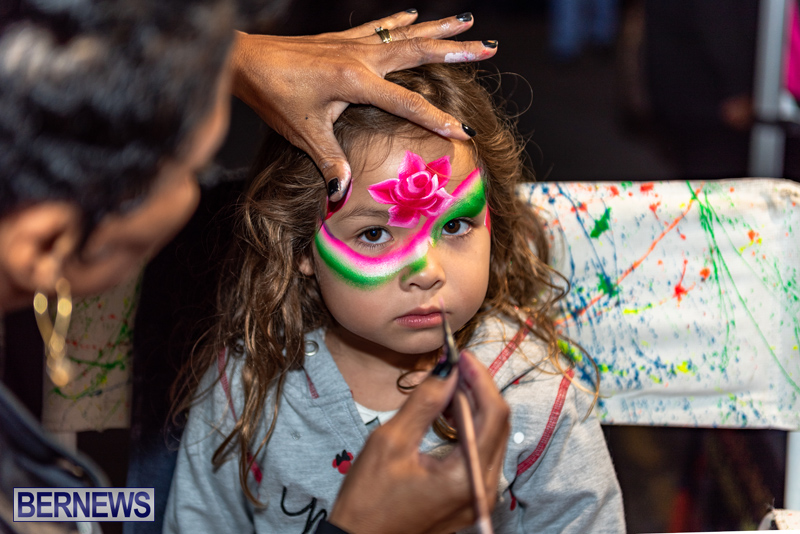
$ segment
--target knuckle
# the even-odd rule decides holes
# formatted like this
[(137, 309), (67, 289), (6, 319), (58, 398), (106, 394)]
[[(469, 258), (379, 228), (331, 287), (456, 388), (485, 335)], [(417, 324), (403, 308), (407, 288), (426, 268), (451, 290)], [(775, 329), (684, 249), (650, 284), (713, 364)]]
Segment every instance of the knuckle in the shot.
[(403, 41), (406, 47), (407, 54), (412, 57), (416, 58), (421, 61), (427, 63), (432, 60), (432, 56), (430, 52), (431, 40), (419, 37), (413, 37), (415, 38), (410, 38)]
[(323, 175), (327, 175), (328, 171), (335, 165), (331, 158), (323, 155), (319, 155), (315, 158), (314, 158), (312, 154), (312, 159), (315, 159), (319, 169), (323, 174)]
[(439, 31), (443, 33), (449, 32), (452, 28), (452, 27), (451, 23), (449, 19), (442, 19), (438, 21), (438, 23)]
[(418, 115), (427, 109), (427, 102), (419, 93), (407, 92), (402, 95), (400, 104), (408, 113), (408, 115)]
[(399, 27), (391, 29), (390, 33), (392, 36), (393, 40), (408, 40), (410, 36), (408, 28), (404, 27)]
[(345, 87), (357, 87), (362, 83), (364, 76), (363, 68), (360, 63), (356, 63), (347, 61), (339, 63), (335, 66), (336, 72), (336, 77)]

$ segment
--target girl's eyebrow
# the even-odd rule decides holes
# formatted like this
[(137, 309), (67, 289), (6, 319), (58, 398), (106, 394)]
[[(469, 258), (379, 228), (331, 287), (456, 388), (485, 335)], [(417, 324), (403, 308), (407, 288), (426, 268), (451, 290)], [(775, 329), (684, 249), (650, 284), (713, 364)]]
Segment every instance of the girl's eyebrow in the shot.
[(365, 218), (379, 218), (388, 221), (389, 217), (388, 210), (384, 208), (380, 208), (372, 206), (362, 205), (356, 205), (349, 209), (345, 207), (340, 214), (340, 218), (354, 218), (358, 217)]

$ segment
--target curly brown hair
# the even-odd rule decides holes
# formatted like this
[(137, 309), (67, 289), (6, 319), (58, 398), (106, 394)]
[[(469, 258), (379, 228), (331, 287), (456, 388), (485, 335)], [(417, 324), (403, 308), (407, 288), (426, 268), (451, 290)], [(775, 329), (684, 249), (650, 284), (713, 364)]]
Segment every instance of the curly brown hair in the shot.
[[(261, 443), (253, 443), (271, 391), (277, 400), (281, 394), (287, 372), (304, 364), (305, 334), (317, 328), (333, 326), (333, 318), (328, 314), (315, 278), (300, 273), (300, 261), (308, 257), (325, 208), (326, 196), (323, 178), (309, 156), (277, 136), (268, 137), (251, 171), (251, 180), (239, 206), (232, 258), (219, 288), (217, 323), (209, 333), (210, 341), (193, 355), (183, 382), (186, 408), (204, 392), (195, 391), (200, 377), (214, 364), (221, 350), (228, 349), (229, 358), (243, 358), (244, 407), (241, 416), (212, 459), (215, 466), (223, 462), (228, 454), (238, 450), (241, 487), (250, 500), (257, 503), (246, 482), (252, 460), (268, 442), (276, 421), (278, 402), (273, 403), (271, 425)], [(533, 179), (533, 173), (525, 163), (524, 144), (512, 121), (496, 107), (488, 90), (478, 80), (477, 71), (469, 66), (429, 65), (386, 75), (386, 79), (418, 93), (439, 108), (463, 120), (477, 131), (471, 146), (478, 167), (482, 169), (487, 202), (492, 215), (490, 275), (487, 294), (482, 309), (455, 334), (458, 346), (466, 346), (480, 323), (488, 314), (501, 314), (522, 327), (528, 318), (531, 332), (546, 344), (548, 356), (560, 370), (558, 338), (551, 312), (554, 303), (564, 295), (564, 284), (553, 284), (554, 271), (548, 266), (549, 254), (548, 242), (541, 220), (516, 194), (516, 185)], [(350, 105), (334, 124), (334, 132), (348, 157), (353, 158), (362, 147), (375, 146), (370, 140), (392, 138), (417, 138), (431, 134), (398, 117), (371, 106)]]

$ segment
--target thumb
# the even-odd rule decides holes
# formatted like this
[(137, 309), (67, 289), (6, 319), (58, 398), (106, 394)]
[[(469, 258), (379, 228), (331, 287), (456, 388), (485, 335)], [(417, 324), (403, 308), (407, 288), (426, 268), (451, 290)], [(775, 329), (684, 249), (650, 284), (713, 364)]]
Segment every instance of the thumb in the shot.
[(304, 140), (307, 147), (306, 151), (321, 172), (325, 181), (329, 201), (336, 202), (344, 198), (351, 181), (351, 169), (346, 157), (329, 124), (327, 128), (311, 129)]
[(395, 425), (403, 430), (406, 437), (405, 443), (417, 449), (423, 437), (435, 420), (445, 409), (451, 400), (458, 382), (458, 368), (453, 368), (453, 372), (444, 377), (433, 373), (415, 389), (395, 416), (384, 426)]

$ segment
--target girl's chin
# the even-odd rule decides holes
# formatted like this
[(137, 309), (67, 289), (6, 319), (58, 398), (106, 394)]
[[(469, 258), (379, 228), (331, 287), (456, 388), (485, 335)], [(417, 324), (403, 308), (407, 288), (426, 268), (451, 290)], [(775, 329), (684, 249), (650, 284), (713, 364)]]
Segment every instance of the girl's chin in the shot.
[(443, 346), (443, 334), (439, 333), (432, 335), (422, 336), (417, 333), (402, 337), (405, 339), (373, 339), (373, 343), (391, 351), (401, 354), (420, 356), (436, 352)]
[(399, 355), (418, 356), (426, 356), (438, 352), (443, 345), (443, 333), (440, 328), (424, 330), (409, 330), (401, 332), (393, 331), (384, 332), (379, 330), (369, 331), (354, 331), (342, 326), (335, 329), (335, 334), (342, 342), (365, 352), (372, 353), (377, 356), (387, 356), (387, 353), (394, 353)]

